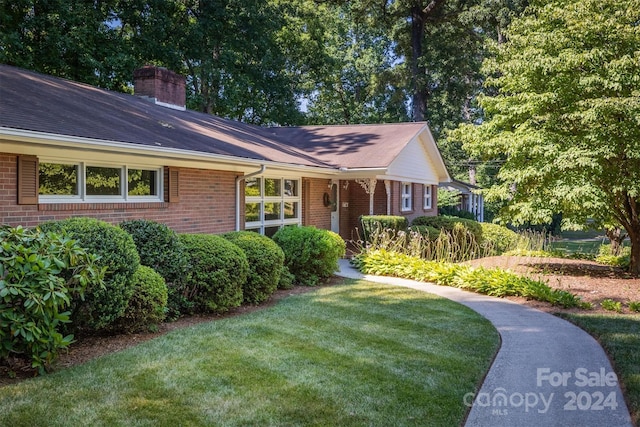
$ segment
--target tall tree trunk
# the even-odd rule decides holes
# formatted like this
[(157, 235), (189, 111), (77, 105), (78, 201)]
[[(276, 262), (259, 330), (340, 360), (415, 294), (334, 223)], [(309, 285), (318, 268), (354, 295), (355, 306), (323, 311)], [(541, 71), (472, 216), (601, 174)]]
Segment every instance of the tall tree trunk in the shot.
[(421, 4), (414, 4), (411, 9), (411, 38), (412, 56), (411, 60), (412, 88), (412, 119), (415, 121), (424, 121), (426, 106), (426, 87), (423, 78), (426, 73), (425, 67), (420, 65), (420, 61), (422, 54), (422, 45), (424, 32), (425, 18)]
[(629, 271), (631, 274), (637, 277), (640, 276), (640, 229), (633, 233), (629, 233), (629, 237), (631, 242), (631, 251)]
[(606, 234), (610, 241), (611, 245), (611, 254), (615, 256), (619, 256), (622, 249), (622, 244), (623, 240), (628, 236), (623, 233), (621, 227), (614, 227), (616, 228), (607, 229), (605, 230)]

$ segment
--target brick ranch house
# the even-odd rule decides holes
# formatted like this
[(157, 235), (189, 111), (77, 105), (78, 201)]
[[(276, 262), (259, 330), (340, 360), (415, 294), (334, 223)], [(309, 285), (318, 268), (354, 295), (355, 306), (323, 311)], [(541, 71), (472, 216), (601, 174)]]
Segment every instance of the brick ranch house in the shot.
[(135, 72), (135, 96), (109, 91), (0, 64), (0, 224), (34, 226), (45, 221), (80, 216), (94, 217), (116, 224), (124, 220), (142, 218), (158, 221), (182, 233), (219, 233), (235, 230), (253, 230), (269, 235), (288, 224), (312, 225), (337, 232), (345, 239), (351, 239), (361, 214), (404, 215), (410, 219), (423, 215), (436, 215), (437, 184), (451, 180), (426, 123), (337, 126), (315, 126), (263, 128), (185, 109), (185, 79), (163, 68), (145, 67)]

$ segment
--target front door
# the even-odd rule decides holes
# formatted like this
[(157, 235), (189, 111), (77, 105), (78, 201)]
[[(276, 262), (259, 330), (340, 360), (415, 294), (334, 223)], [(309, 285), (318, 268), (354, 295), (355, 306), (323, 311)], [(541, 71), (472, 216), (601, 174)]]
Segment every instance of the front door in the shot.
[(330, 200), (334, 203), (331, 204), (331, 231), (332, 231), (338, 234), (340, 233), (340, 222), (339, 213), (340, 209), (339, 190), (338, 192), (339, 185), (339, 181), (332, 181)]

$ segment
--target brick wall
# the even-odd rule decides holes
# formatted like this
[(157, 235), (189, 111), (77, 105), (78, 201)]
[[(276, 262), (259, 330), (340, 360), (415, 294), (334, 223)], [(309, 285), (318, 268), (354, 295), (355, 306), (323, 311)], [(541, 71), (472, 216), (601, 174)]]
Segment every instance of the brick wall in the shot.
[(180, 169), (180, 203), (90, 203), (22, 205), (17, 205), (17, 156), (9, 154), (0, 154), (0, 223), (15, 226), (20, 225), (31, 227), (45, 221), (63, 219), (71, 217), (94, 217), (115, 224), (125, 220), (144, 218), (163, 223), (180, 233), (220, 233), (235, 230), (235, 173), (231, 172), (193, 169)]
[(323, 196), (325, 192), (330, 193), (327, 179), (304, 178), (303, 181), (302, 221), (303, 225), (308, 225), (323, 229), (331, 229), (331, 208), (323, 205)]

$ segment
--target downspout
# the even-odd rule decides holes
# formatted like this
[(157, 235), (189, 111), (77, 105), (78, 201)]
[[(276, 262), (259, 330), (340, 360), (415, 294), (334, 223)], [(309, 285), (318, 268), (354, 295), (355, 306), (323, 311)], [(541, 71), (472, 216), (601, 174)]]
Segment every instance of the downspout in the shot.
[(240, 183), (248, 178), (250, 178), (264, 173), (266, 169), (266, 165), (262, 164), (260, 170), (246, 175), (239, 176), (235, 178), (236, 192), (236, 220), (235, 218), (236, 225), (235, 230), (240, 232), (240, 193), (241, 195), (240, 188)]

